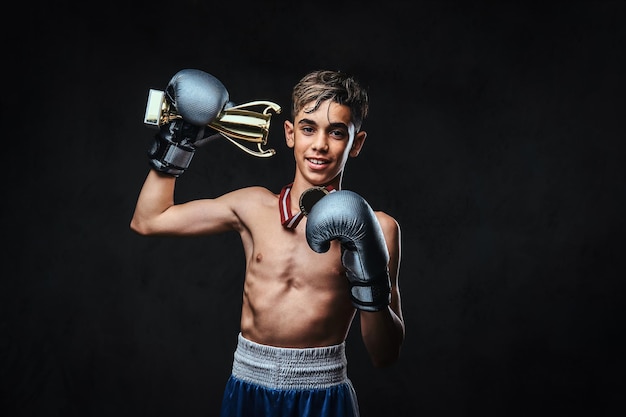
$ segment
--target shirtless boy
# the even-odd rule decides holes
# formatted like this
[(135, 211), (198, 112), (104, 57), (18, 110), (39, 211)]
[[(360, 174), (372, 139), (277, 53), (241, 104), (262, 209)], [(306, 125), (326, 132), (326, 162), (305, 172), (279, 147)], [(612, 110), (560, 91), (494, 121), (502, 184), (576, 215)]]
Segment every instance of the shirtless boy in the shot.
[[(362, 340), (375, 367), (391, 365), (399, 356), (404, 334), (398, 278), (400, 259), (400, 227), (394, 218), (383, 212), (374, 212), (360, 196), (340, 188), (347, 158), (359, 156), (367, 135), (360, 127), (368, 112), (368, 94), (355, 79), (339, 71), (314, 71), (304, 76), (293, 89), (291, 119), (283, 122), (286, 145), (294, 151), (295, 175), (278, 194), (259, 186), (242, 188), (217, 197), (178, 203), (174, 201), (175, 182), (187, 167), (196, 146), (207, 132), (197, 121), (198, 111), (206, 119), (214, 119), (229, 98), (220, 82), (202, 71), (184, 70), (169, 82), (166, 92), (183, 117), (161, 127), (149, 154), (150, 170), (141, 190), (130, 225), (131, 229), (141, 235), (191, 236), (236, 231), (240, 235), (246, 259), (246, 268), (238, 345), (234, 355), (233, 370), (224, 392), (221, 416), (359, 416), (357, 398), (346, 371), (345, 340), (356, 313), (360, 315)], [(331, 190), (304, 215), (300, 215), (300, 196), (314, 186)], [(201, 91), (218, 102), (207, 110), (197, 103), (193, 92)], [(187, 162), (176, 165), (177, 161), (187, 158)]]

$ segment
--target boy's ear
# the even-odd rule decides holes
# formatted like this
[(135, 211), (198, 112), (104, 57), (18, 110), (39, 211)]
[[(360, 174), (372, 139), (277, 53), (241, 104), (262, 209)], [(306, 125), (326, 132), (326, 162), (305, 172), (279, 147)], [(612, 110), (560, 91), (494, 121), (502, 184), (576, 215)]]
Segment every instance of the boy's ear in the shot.
[(358, 156), (362, 148), (364, 143), (367, 136), (367, 133), (364, 131), (359, 131), (355, 136), (352, 146), (350, 150), (349, 155), (350, 157), (354, 157)]
[(287, 120), (284, 123), (284, 127), (285, 137), (286, 143), (289, 148), (293, 148), (295, 143), (294, 140), (294, 129), (293, 125), (294, 124)]

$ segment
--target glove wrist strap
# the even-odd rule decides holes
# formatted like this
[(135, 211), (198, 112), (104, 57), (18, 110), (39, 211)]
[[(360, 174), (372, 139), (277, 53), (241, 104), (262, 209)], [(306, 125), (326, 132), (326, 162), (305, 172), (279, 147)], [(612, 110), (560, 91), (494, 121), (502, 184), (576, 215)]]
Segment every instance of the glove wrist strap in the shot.
[(195, 152), (195, 147), (178, 142), (174, 142), (157, 134), (154, 138), (152, 145), (148, 151), (149, 163), (157, 171), (177, 177), (181, 175), (189, 166)]
[(350, 281), (350, 291), (352, 303), (357, 309), (374, 312), (379, 311), (385, 308), (390, 304), (391, 300), (390, 282), (388, 273), (386, 270), (385, 273), (372, 280), (366, 281)]

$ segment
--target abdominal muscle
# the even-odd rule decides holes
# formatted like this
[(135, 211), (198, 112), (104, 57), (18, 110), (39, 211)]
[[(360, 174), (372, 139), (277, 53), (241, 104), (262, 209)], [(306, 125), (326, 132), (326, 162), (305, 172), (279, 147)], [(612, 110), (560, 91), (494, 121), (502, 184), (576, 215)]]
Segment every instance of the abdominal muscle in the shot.
[(314, 253), (298, 236), (293, 236), (293, 241), (282, 249), (275, 239), (273, 244), (255, 250), (248, 258), (248, 263), (244, 285), (241, 321), (241, 331), (243, 336), (257, 343), (280, 347), (304, 348), (336, 345), (344, 341), (346, 337), (355, 314), (355, 310), (349, 300), (349, 288), (341, 266), (339, 248), (335, 241), (330, 251), (324, 254)]

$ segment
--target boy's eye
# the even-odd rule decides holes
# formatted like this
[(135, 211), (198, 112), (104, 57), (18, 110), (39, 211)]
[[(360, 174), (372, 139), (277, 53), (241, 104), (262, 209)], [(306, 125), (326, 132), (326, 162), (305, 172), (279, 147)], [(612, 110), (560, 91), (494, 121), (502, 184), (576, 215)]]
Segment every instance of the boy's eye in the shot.
[(342, 138), (346, 136), (345, 132), (344, 132), (341, 130), (334, 130), (329, 133), (334, 137), (338, 138)]

